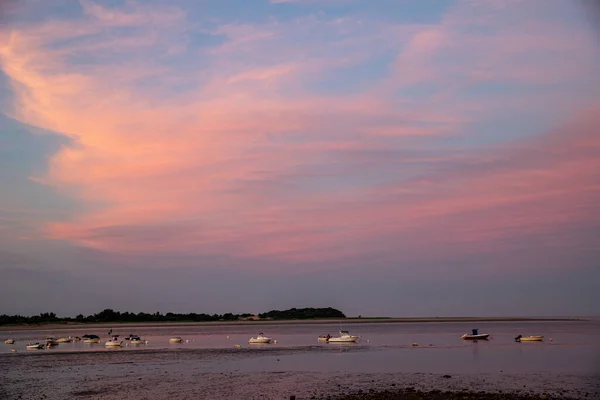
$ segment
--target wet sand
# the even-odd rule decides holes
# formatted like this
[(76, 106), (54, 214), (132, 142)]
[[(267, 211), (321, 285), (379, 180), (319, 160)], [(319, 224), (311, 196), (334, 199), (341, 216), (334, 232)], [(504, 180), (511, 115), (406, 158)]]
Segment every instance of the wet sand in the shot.
[(249, 321), (220, 321), (198, 322), (156, 322), (134, 323), (117, 322), (105, 323), (78, 323), (74, 322), (50, 324), (32, 324), (6, 325), (0, 326), (0, 331), (41, 330), (56, 330), (80, 328), (87, 328), (92, 329), (99, 328), (106, 329), (106, 327), (135, 328), (157, 326), (170, 327), (203, 326), (233, 326), (240, 325), (244, 326), (249, 325), (254, 326), (300, 324), (304, 325), (319, 324), (327, 324), (336, 323), (341, 321), (345, 324), (386, 323), (445, 323), (468, 322), (537, 322), (545, 321), (549, 322), (556, 321), (585, 321), (585, 319), (573, 318), (533, 318), (511, 317), (447, 317), (431, 318), (427, 317), (421, 318), (385, 318), (358, 318), (336, 319), (292, 320), (271, 320)]
[[(74, 398), (79, 399), (131, 400), (229, 399), (291, 399), (337, 399), (341, 400), (418, 399), (525, 399), (540, 398), (596, 399), (600, 397), (599, 375), (534, 373), (464, 374), (403, 373), (360, 373), (344, 371), (320, 372), (310, 371), (262, 370), (265, 350), (239, 349), (224, 349), (216, 351), (111, 351), (93, 354), (40, 352), (25, 355), (9, 354), (0, 355), (0, 399), (38, 399), (53, 400)], [(270, 349), (265, 351), (277, 359), (304, 351), (300, 349)], [(259, 368), (255, 372), (247, 368), (249, 361)]]

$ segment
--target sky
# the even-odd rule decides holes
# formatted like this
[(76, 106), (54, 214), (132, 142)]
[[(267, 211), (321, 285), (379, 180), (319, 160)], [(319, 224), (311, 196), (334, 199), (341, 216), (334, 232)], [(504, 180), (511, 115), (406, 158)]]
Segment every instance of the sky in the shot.
[(564, 0), (168, 0), (4, 0), (0, 6), (0, 313), (31, 315), (50, 311), (62, 316), (94, 313), (106, 308), (136, 312), (254, 313), (294, 307), (336, 307), (350, 316), (595, 316), (600, 307), (600, 31), (590, 8)]

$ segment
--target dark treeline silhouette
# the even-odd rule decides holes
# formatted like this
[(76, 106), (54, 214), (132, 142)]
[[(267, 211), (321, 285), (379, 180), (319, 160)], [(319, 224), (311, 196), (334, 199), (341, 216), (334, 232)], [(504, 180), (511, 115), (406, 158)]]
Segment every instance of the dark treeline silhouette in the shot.
[(327, 308), (306, 308), (298, 309), (294, 308), (282, 311), (274, 310), (258, 315), (262, 319), (273, 319), (277, 320), (294, 319), (311, 319), (334, 318), (347, 318), (340, 310), (329, 307)]
[(226, 313), (221, 315), (217, 314), (194, 313), (182, 314), (169, 312), (165, 314), (158, 312), (151, 314), (142, 312), (138, 313), (122, 312), (106, 309), (98, 313), (87, 316), (80, 314), (74, 318), (68, 317), (58, 317), (52, 312), (29, 317), (18, 315), (0, 315), (0, 325), (19, 324), (70, 323), (68, 322), (87, 323), (116, 322), (193, 322), (226, 321), (267, 319), (280, 320), (300, 319), (345, 318), (344, 314), (340, 311), (329, 307), (330, 308), (306, 308), (298, 309), (294, 308), (282, 311), (274, 310), (254, 316), (248, 313), (240, 314)]

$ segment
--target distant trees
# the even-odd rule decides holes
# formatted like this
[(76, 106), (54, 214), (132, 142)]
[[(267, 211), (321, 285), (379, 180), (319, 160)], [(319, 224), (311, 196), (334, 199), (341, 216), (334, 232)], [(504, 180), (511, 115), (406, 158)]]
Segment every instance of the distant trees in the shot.
[(347, 318), (340, 310), (329, 307), (327, 308), (302, 308), (300, 309), (294, 308), (282, 311), (274, 310), (258, 315), (262, 319), (288, 320), (299, 319), (315, 319), (338, 318)]
[[(42, 313), (36, 316), (27, 317), (19, 315), (0, 315), (0, 325), (17, 324), (30, 324), (63, 323), (73, 322), (82, 323), (136, 322), (198, 322), (221, 321), (232, 321), (244, 319), (248, 319), (252, 320), (253, 314), (246, 313), (240, 314), (226, 313), (221, 315), (217, 314), (194, 313), (182, 314), (169, 312), (163, 315), (159, 311), (152, 314), (141, 312), (137, 313), (115, 311), (111, 309), (106, 309), (94, 314), (87, 316), (79, 314), (74, 318), (67, 317), (63, 318), (58, 318), (54, 312)], [(274, 310), (264, 313), (258, 315), (259, 319), (288, 320), (301, 319), (345, 318), (345, 316), (340, 310), (330, 308), (294, 308), (282, 311), (278, 310)]]

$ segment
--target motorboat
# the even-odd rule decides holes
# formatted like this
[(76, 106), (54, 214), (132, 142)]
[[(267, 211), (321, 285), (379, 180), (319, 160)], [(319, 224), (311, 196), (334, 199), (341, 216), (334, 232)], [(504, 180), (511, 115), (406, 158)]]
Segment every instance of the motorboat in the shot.
[(129, 343), (135, 345), (141, 344), (145, 344), (145, 340), (144, 342), (139, 336), (131, 336), (125, 340), (129, 340)]
[(58, 345), (59, 343), (56, 338), (52, 337), (47, 337), (45, 340), (46, 346), (49, 346), (47, 347)]
[(14, 344), (15, 344), (16, 340), (15, 342), (15, 339), (8, 339), (3, 343), (11, 345)]
[(331, 337), (332, 336), (328, 334), (326, 335), (322, 335), (318, 337), (318, 341), (321, 342), (327, 342)]
[(487, 340), (490, 335), (491, 334), (480, 334), (478, 333), (478, 329), (472, 329), (472, 333), (470, 334), (464, 333), (461, 337), (461, 339), (468, 340)]
[(113, 336), (109, 341), (105, 342), (105, 346), (110, 347), (120, 347), (122, 343), (121, 339), (120, 341), (118, 335), (113, 335)]
[(38, 349), (42, 349), (44, 348), (44, 344), (41, 344), (37, 342), (35, 343), (30, 343), (26, 345), (26, 349), (31, 350)]
[(100, 343), (100, 337), (96, 335), (87, 335), (87, 334), (82, 337), (82, 341), (85, 343), (89, 343), (93, 344), (96, 343)]
[(515, 339), (516, 342), (527, 342), (542, 341), (544, 340), (544, 336), (529, 336), (523, 337), (522, 335), (518, 335)]
[(326, 341), (329, 343), (352, 343), (357, 342), (360, 337), (361, 336), (350, 335), (349, 331), (340, 331), (340, 336), (338, 337), (331, 337)]
[(69, 343), (73, 341), (74, 339), (70, 337), (62, 337), (57, 340), (57, 343)]
[(180, 337), (171, 337), (169, 340), (170, 343), (182, 343), (183, 341), (184, 340)]
[(259, 335), (255, 337), (251, 337), (248, 341), (248, 343), (253, 344), (267, 344), (272, 342), (273, 340), (274, 339), (264, 336), (264, 334), (263, 333), (259, 333)]

